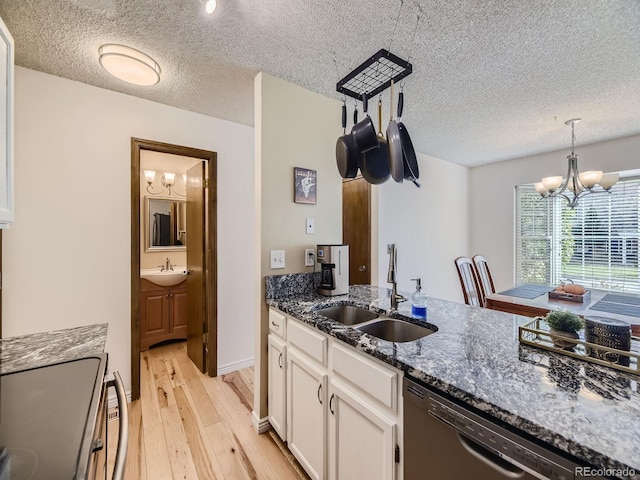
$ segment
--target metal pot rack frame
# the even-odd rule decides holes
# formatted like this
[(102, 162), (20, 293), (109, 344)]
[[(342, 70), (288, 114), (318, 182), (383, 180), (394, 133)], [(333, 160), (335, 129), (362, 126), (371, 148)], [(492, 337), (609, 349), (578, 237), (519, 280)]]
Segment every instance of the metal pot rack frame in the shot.
[[(551, 333), (548, 326), (542, 317), (535, 317), (532, 321), (519, 327), (519, 334), (518, 338), (520, 343), (551, 351), (592, 363), (605, 366), (628, 373), (640, 375), (640, 337), (631, 336), (631, 351), (625, 351), (585, 341), (582, 336), (578, 339), (570, 339)], [(629, 366), (623, 365), (618, 363), (622, 356), (629, 359)], [(574, 345), (573, 350), (566, 350), (555, 345), (562, 345), (565, 341), (567, 346)]]
[(391, 53), (385, 49), (381, 49), (371, 57), (353, 70), (336, 84), (336, 90), (341, 93), (350, 97), (361, 100), (364, 93), (368, 99), (373, 97), (390, 87), (392, 79), (395, 84), (412, 73), (412, 64)]

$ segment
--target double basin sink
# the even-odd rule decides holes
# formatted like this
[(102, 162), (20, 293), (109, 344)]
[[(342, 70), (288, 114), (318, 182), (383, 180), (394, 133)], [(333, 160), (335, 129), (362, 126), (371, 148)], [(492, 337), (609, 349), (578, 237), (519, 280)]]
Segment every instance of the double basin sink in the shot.
[(392, 342), (406, 342), (413, 341), (434, 333), (434, 330), (405, 321), (382, 316), (372, 311), (362, 308), (350, 305), (340, 305), (317, 310), (316, 313), (348, 326), (352, 326), (357, 330), (375, 337)]

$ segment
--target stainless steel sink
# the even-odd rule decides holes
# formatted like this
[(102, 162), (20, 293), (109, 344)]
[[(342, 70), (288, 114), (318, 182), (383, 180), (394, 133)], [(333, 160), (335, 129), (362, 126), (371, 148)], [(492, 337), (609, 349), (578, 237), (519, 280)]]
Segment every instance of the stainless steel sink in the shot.
[(355, 327), (358, 330), (378, 338), (392, 342), (406, 342), (413, 341), (434, 333), (434, 331), (428, 328), (404, 321), (400, 320), (386, 318), (378, 321), (374, 321), (366, 324)]
[(326, 317), (349, 326), (358, 324), (372, 320), (380, 316), (376, 313), (366, 309), (349, 305), (341, 305), (339, 306), (330, 307), (318, 310), (316, 312)]

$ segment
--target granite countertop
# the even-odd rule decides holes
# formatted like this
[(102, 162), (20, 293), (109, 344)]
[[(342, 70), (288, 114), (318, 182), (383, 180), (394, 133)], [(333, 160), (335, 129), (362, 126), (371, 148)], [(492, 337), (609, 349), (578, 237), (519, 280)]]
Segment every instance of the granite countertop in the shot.
[(317, 309), (340, 304), (350, 304), (367, 308), (394, 317), (411, 317), (411, 302), (401, 302), (398, 312), (390, 314), (389, 289), (370, 286), (352, 286), (348, 295), (330, 297), (292, 292), (282, 298), (268, 298), (267, 303), (306, 323), (402, 370), (408, 374), (502, 421), (597, 467), (619, 469), (630, 468), (636, 471), (635, 479), (640, 479), (640, 377), (521, 344), (518, 340), (518, 326), (528, 322), (530, 318), (433, 298), (427, 298), (428, 322), (438, 328), (436, 333), (412, 342), (394, 343), (375, 338), (315, 313)]
[(26, 335), (0, 339), (0, 374), (4, 374), (24, 370), (103, 353), (105, 345), (108, 325), (105, 323)]

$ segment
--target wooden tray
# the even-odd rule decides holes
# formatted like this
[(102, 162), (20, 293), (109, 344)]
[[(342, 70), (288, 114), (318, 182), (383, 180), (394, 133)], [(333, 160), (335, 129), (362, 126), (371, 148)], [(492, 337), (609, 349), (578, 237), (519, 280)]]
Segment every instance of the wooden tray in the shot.
[[(640, 338), (632, 335), (630, 351), (623, 351), (601, 345), (586, 342), (582, 334), (579, 339), (569, 339), (552, 334), (547, 324), (542, 317), (536, 317), (530, 322), (519, 327), (519, 342), (525, 344), (575, 358), (637, 375), (640, 375)], [(566, 350), (558, 347), (554, 344), (554, 340), (575, 343), (573, 350)], [(628, 366), (616, 363), (615, 359), (621, 356), (627, 357), (630, 361)], [(613, 361), (606, 360), (611, 358)]]
[(578, 295), (565, 292), (558, 292), (554, 290), (548, 292), (548, 298), (551, 300), (562, 300), (574, 302), (579, 303), (589, 303), (591, 296), (591, 290), (586, 290), (585, 294)]

